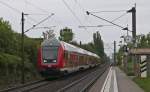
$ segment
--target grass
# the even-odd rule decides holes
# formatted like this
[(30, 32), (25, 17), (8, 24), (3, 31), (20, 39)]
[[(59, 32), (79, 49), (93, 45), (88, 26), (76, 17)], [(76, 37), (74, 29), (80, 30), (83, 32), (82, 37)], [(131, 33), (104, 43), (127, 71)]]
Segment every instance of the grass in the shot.
[(134, 76), (133, 66), (133, 62), (128, 62), (127, 69), (128, 70), (127, 73), (128, 76)]
[(148, 78), (135, 78), (133, 79), (135, 82), (136, 83), (146, 92), (150, 92), (150, 77)]
[(124, 67), (120, 66), (118, 67), (125, 72), (128, 76), (134, 76), (133, 65), (133, 63), (132, 62), (128, 62), (127, 69), (127, 71), (125, 71)]
[[(138, 85), (145, 91), (143, 92), (150, 92), (150, 77), (146, 78), (140, 78), (137, 77), (133, 78), (133, 81)], [(126, 74), (129, 76), (134, 76), (133, 65), (133, 63), (132, 62), (128, 62), (127, 70)], [(124, 70), (124, 68), (120, 66), (120, 69)]]

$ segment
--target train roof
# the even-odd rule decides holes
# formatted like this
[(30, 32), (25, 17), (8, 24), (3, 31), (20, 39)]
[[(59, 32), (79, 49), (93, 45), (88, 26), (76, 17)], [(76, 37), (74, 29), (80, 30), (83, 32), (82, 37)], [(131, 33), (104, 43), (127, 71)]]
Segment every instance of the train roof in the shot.
[(60, 41), (62, 45), (63, 45), (65, 50), (72, 52), (75, 52), (88, 55), (91, 56), (93, 56), (99, 58), (99, 56), (93, 53), (83, 49), (70, 44), (63, 41)]
[(52, 39), (47, 39), (42, 42), (41, 45), (42, 46), (60, 46), (60, 41), (55, 38), (50, 38)]
[(93, 53), (78, 47), (70, 44), (63, 41), (60, 41), (55, 38), (51, 38), (53, 39), (48, 39), (43, 41), (41, 45), (44, 46), (58, 46), (63, 45), (65, 50), (70, 52), (74, 52), (83, 54), (96, 57), (99, 58), (101, 58), (99, 56)]

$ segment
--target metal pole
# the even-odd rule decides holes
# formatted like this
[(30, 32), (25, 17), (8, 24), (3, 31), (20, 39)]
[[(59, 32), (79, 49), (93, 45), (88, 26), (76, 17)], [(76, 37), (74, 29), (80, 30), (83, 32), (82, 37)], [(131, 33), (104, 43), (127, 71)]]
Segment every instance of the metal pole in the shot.
[[(134, 7), (128, 11), (126, 11), (130, 13), (131, 11), (132, 15), (132, 32), (133, 42), (134, 48), (137, 47), (136, 40), (136, 4), (135, 7)], [(134, 62), (133, 60), (134, 64), (134, 71), (137, 76), (137, 69), (138, 69), (137, 65), (138, 67), (136, 59), (136, 55), (135, 54), (133, 58)]]
[(22, 64), (22, 71), (21, 82), (23, 85), (25, 81), (24, 72), (24, 13), (22, 11), (22, 20), (21, 18), (22, 24), (22, 32), (21, 45), (21, 51), (22, 53), (21, 52)]
[(132, 15), (132, 35), (133, 39), (134, 47), (136, 47), (136, 7), (134, 7), (128, 11), (126, 11), (130, 13), (131, 11)]
[(22, 63), (21, 76), (21, 83), (24, 84), (25, 82), (25, 69), (24, 65), (25, 67), (24, 63), (25, 59), (24, 58), (24, 34), (32, 29), (38, 25), (45, 21), (50, 17), (54, 15), (53, 13), (49, 16), (46, 18), (42, 20), (38, 23), (36, 25), (32, 25), (34, 26), (29, 29), (25, 31), (24, 30), (24, 24), (25, 18), (24, 20), (24, 15), (30, 15), (28, 14), (24, 14), (22, 11), (22, 16), (21, 20), (22, 26), (22, 31), (21, 35), (22, 33), (21, 40), (21, 55)]
[(132, 27), (133, 33), (132, 31), (134, 39), (135, 40), (133, 40), (136, 48), (136, 9), (137, 8), (133, 7), (132, 18), (132, 25), (133, 23)]
[(134, 45), (135, 48), (136, 46), (136, 9), (137, 8), (133, 7), (132, 16), (132, 28), (133, 32), (132, 33), (134, 40), (133, 39)]
[(116, 41), (114, 41), (114, 65), (116, 65)]
[[(136, 41), (136, 7), (133, 7), (132, 10), (132, 27), (133, 33), (132, 31), (133, 38), (134, 48), (138, 47), (137, 46)], [(136, 72), (138, 69), (138, 64), (136, 60), (134, 62), (134, 70), (136, 74), (139, 74)], [(135, 56), (135, 58), (136, 58), (136, 57)]]
[[(132, 31), (133, 38), (134, 48), (137, 47), (136, 40), (136, 7), (133, 7), (132, 10), (132, 27), (133, 33)], [(136, 60), (134, 62), (134, 70), (136, 74), (137, 75), (138, 75), (138, 71), (137, 73), (138, 69), (138, 64)], [(136, 59), (136, 56), (135, 57)]]

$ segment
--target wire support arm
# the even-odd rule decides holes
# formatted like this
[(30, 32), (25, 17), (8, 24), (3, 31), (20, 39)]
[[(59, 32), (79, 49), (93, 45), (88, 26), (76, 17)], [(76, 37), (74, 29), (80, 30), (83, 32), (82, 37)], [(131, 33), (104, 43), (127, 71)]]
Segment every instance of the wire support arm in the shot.
[[(98, 16), (91, 13), (87, 11), (86, 10), (87, 15), (91, 15), (102, 20), (112, 24), (120, 28), (124, 29), (126, 27), (123, 27), (110, 21)], [(129, 30), (127, 30), (131, 32), (133, 31)]]
[(47, 17), (36, 24), (31, 27), (32, 28), (27, 29), (24, 33), (28, 32), (29, 31), (42, 23), (54, 15), (54, 13), (53, 13)]

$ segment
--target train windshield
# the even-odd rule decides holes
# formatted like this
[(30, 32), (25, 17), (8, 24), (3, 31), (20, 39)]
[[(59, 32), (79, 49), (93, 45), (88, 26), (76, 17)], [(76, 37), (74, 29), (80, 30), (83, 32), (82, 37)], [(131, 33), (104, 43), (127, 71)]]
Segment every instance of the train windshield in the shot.
[(42, 49), (43, 62), (46, 63), (56, 63), (57, 58), (58, 46), (44, 46)]

